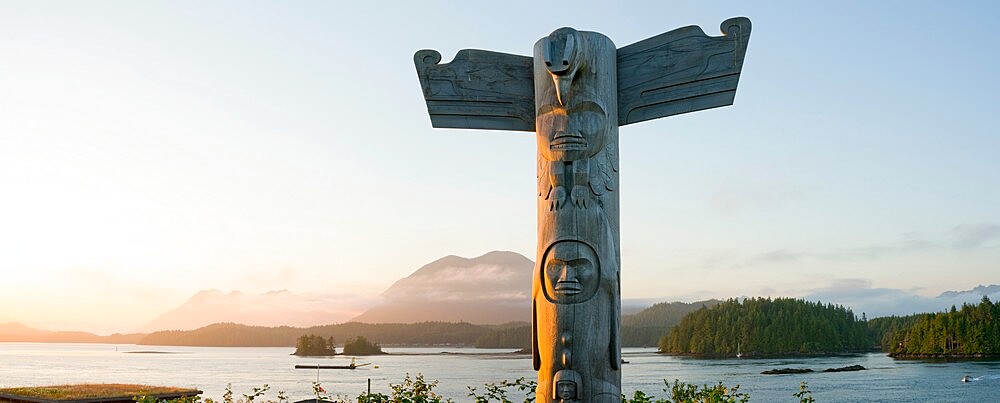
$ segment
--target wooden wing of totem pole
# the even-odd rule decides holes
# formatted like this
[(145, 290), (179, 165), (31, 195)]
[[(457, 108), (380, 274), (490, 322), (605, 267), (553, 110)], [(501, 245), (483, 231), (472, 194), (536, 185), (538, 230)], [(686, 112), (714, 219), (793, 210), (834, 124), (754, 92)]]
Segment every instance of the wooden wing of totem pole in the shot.
[(618, 179), (618, 126), (733, 104), (752, 25), (747, 18), (737, 16), (721, 23), (722, 36), (709, 37), (697, 26), (682, 27), (618, 49), (607, 36), (563, 27), (535, 43), (533, 57), (478, 50), (461, 50), (451, 63), (441, 64), (441, 53), (422, 49), (413, 56), (433, 127), (443, 128), (489, 129), (537, 132), (538, 240), (532, 288), (532, 364), (538, 372), (537, 400), (545, 402), (620, 402), (620, 253)]

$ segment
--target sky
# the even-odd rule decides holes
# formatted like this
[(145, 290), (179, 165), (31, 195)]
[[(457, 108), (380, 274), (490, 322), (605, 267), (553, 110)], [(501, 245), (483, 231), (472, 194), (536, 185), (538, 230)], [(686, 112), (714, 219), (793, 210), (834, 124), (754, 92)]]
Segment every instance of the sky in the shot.
[(282, 289), (305, 295), (337, 295), (362, 309), (396, 280), (445, 255), (474, 257), (496, 249), (535, 257), (535, 141), (533, 133), (431, 128), (411, 57), (417, 49), (438, 49), (447, 63), (459, 49), (476, 48), (530, 56), (534, 41), (563, 26), (602, 32), (620, 47), (682, 26), (697, 25), (716, 37), (723, 19), (749, 16), (753, 29), (734, 105), (626, 126), (620, 130), (622, 297), (690, 301), (709, 297), (823, 295), (829, 302), (850, 304), (850, 294), (926, 296), (1000, 282), (1000, 104), (994, 99), (1000, 88), (993, 25), (999, 7), (991, 2), (671, 2), (506, 2), (150, 1), (52, 2), (0, 1), (0, 322), (16, 321), (40, 327), (108, 332), (133, 330), (206, 288), (259, 293)]

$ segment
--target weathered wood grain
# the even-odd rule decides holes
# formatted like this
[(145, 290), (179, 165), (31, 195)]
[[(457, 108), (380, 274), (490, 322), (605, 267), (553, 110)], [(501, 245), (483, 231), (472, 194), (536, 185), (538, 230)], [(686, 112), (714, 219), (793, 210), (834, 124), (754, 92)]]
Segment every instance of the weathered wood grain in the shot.
[(697, 26), (682, 27), (624, 47), (618, 50), (618, 86), (619, 126), (669, 116), (733, 104), (751, 30), (750, 20), (742, 16), (725, 20), (720, 27), (725, 36), (709, 37)]
[(531, 57), (472, 49), (460, 50), (451, 63), (440, 64), (441, 54), (433, 50), (420, 50), (414, 56), (414, 61), (427, 105), (433, 127), (534, 131), (534, 93), (532, 83), (532, 61)]
[(619, 201), (617, 189), (618, 132), (615, 46), (611, 40), (601, 34), (561, 28), (536, 43), (534, 50), (534, 74), (538, 160), (538, 252), (533, 280), (533, 364), (538, 373), (536, 397), (540, 402), (576, 401), (591, 402), (620, 402), (620, 365), (619, 228)]

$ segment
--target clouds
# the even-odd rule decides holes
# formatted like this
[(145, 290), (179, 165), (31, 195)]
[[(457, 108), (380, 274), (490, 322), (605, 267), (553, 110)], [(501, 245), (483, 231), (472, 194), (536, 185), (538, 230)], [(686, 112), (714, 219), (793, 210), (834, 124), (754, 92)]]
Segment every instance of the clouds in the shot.
[(991, 245), (995, 246), (992, 240), (1000, 240), (1000, 224), (992, 223), (981, 223), (977, 224), (964, 224), (954, 227), (951, 231), (952, 241), (951, 245), (956, 248), (963, 249), (969, 249), (987, 246)]
[(843, 305), (850, 308), (857, 314), (865, 313), (868, 318), (893, 315), (907, 315), (916, 313), (937, 312), (949, 309), (952, 305), (960, 306), (964, 303), (977, 304), (984, 294), (996, 302), (1000, 296), (1000, 290), (996, 287), (980, 287), (962, 292), (947, 292), (934, 297), (920, 296), (915, 289), (908, 290), (888, 288), (872, 288), (870, 280), (861, 278), (834, 279), (825, 286), (810, 290), (800, 298), (810, 301), (820, 301)]
[(932, 236), (928, 236), (914, 232), (901, 234), (898, 240), (849, 247), (811, 250), (776, 249), (749, 256), (734, 266), (739, 267), (752, 267), (811, 261), (825, 262), (834, 261), (851, 261), (877, 259), (890, 256), (935, 251), (950, 251), (967, 252), (973, 249), (991, 247), (995, 240), (1000, 240), (1000, 224), (992, 223), (981, 223), (977, 224), (961, 224), (948, 231)]

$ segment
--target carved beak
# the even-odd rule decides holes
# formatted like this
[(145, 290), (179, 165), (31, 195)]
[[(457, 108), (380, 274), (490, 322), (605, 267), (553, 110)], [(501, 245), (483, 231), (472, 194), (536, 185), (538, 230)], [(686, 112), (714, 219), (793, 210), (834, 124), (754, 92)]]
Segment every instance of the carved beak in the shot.
[(570, 90), (574, 74), (570, 74), (566, 75), (552, 75), (555, 86), (556, 93), (558, 102), (563, 106), (567, 105), (565, 101), (569, 98), (570, 94)]

